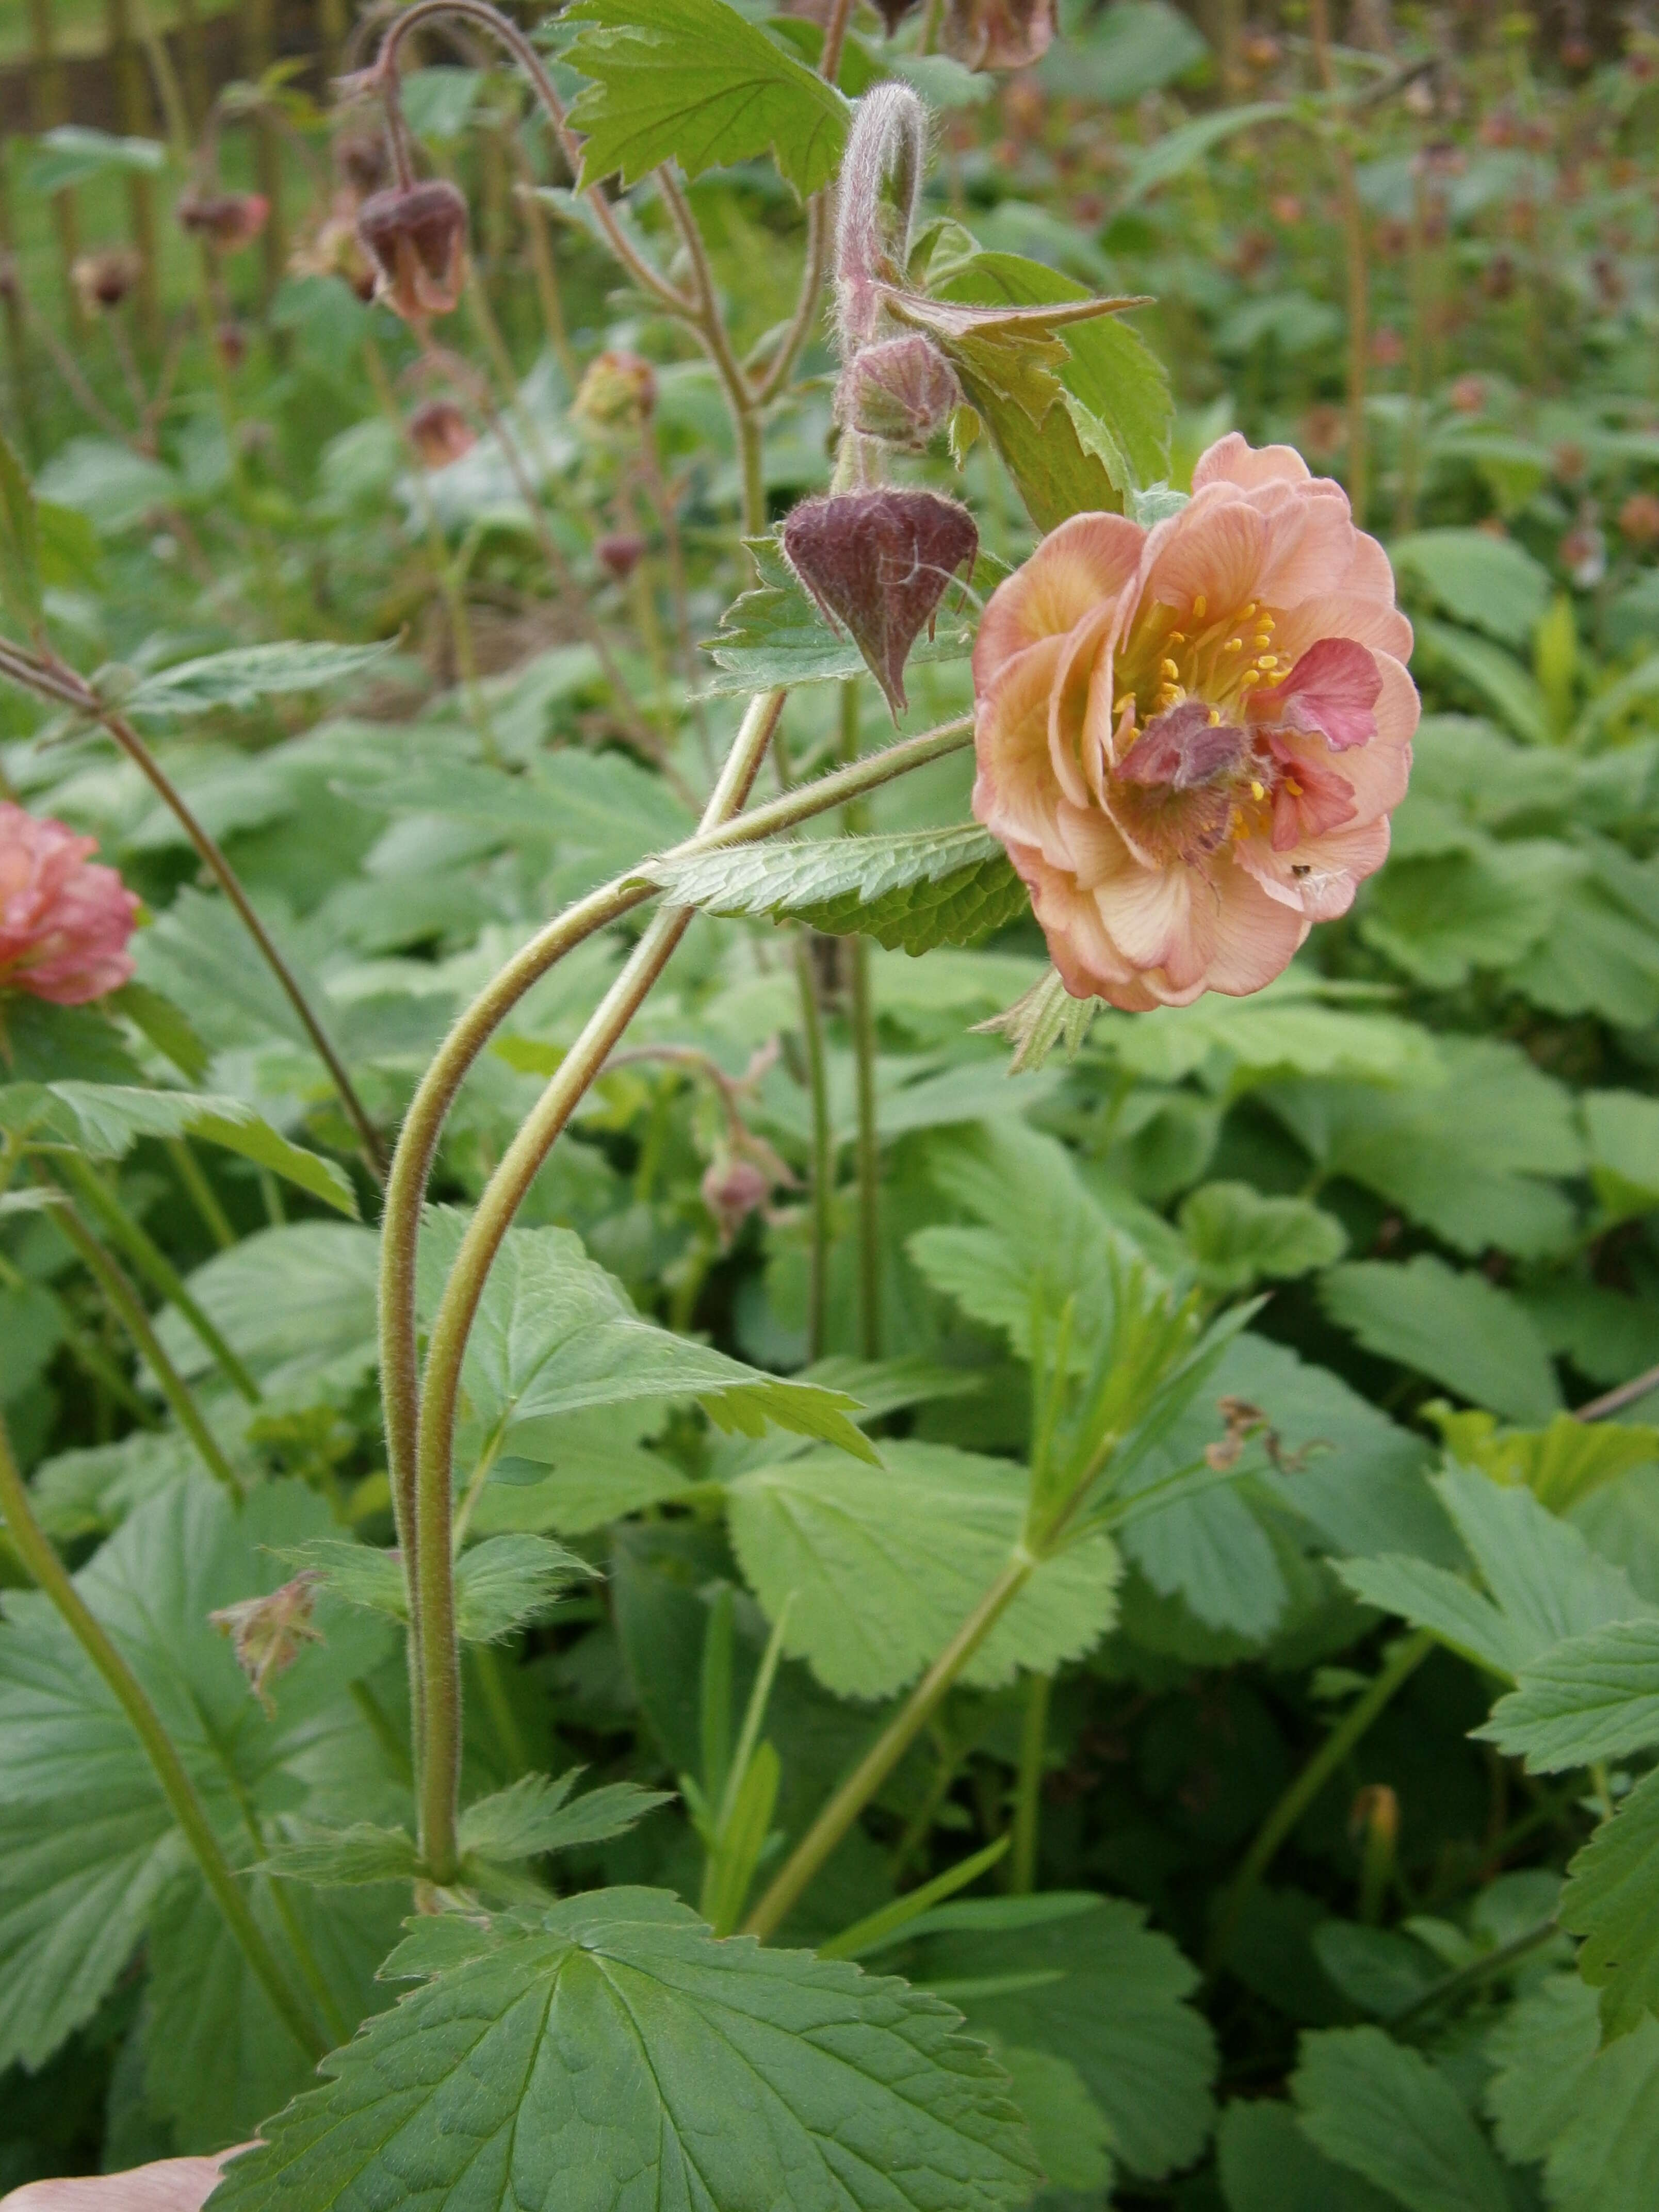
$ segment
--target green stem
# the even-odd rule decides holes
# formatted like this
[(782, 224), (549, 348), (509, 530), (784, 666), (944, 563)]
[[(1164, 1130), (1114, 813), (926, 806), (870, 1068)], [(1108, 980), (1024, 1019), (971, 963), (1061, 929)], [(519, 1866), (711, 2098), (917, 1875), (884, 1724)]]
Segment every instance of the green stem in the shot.
[(1560, 1932), (1559, 1922), (1553, 1916), (1538, 1923), (1437, 1983), (1403, 2010), (1389, 2017), (1386, 2025), (1393, 2034), (1425, 2014), (1437, 2010), (1505, 1972)]
[(285, 1977), (239, 1887), (176, 1748), (143, 1687), (95, 1616), (90, 1612), (36, 1520), (3, 1425), (0, 1423), (0, 1504), (14, 1547), (40, 1589), (52, 1604), (125, 1715), (145, 1751), (169, 1808), (235, 1941), (283, 2023), (309, 2058), (320, 2059), (327, 2046)]
[(192, 1201), (211, 1239), (221, 1250), (231, 1249), (238, 1239), (211, 1184), (185, 1138), (166, 1139), (166, 1147), (185, 1191)]
[(249, 1403), (260, 1403), (264, 1395), (258, 1383), (189, 1290), (171, 1263), (141, 1224), (131, 1218), (88, 1161), (72, 1153), (56, 1156), (57, 1172), (66, 1177), (159, 1296), (173, 1304), (240, 1395)]
[(1212, 1977), (1224, 1963), (1247, 1903), (1286, 1838), (1389, 1702), (1434, 1648), (1434, 1638), (1424, 1630), (1399, 1643), (1388, 1662), (1283, 1793), (1265, 1820), (1218, 1912), (1206, 1960), (1206, 1970)]
[(1042, 1784), (1045, 1767), (1048, 1719), (1054, 1677), (1051, 1674), (1034, 1674), (1028, 1677), (1019, 1748), (1012, 1855), (1009, 1862), (1008, 1888), (1016, 1894), (1028, 1893), (1035, 1886), (1040, 1821)]
[(765, 1938), (775, 1931), (932, 1717), (962, 1671), (1024, 1586), (1038, 1561), (1021, 1546), (1015, 1550), (988, 1589), (872, 1747), (826, 1804), (749, 1917), (743, 1931)]
[(795, 954), (811, 1116), (811, 1199), (807, 1339), (808, 1361), (816, 1361), (823, 1355), (828, 1266), (832, 1232), (835, 1158), (823, 1032), (817, 980), (809, 933), (804, 927), (795, 932)]
[(110, 1254), (106, 1252), (70, 1202), (53, 1207), (52, 1218), (92, 1273), (154, 1376), (163, 1395), (210, 1474), (240, 1500), (243, 1493), (242, 1485), (207, 1425), (185, 1381), (160, 1344), (141, 1299)]
[(513, 1709), (502, 1679), (499, 1654), (494, 1646), (477, 1644), (470, 1648), (473, 1667), (495, 1735), (507, 1765), (509, 1781), (530, 1771), (534, 1763)]
[[(881, 1357), (882, 1252), (879, 1210), (880, 1150), (876, 1108), (876, 1027), (871, 989), (868, 940), (856, 936), (848, 940), (851, 1020), (855, 1065), (856, 1133), (860, 1351), (867, 1360)], [(858, 680), (842, 684), (840, 700), (840, 741), (843, 763), (850, 766), (858, 757), (860, 736)], [(868, 809), (860, 800), (849, 803), (844, 811), (844, 826), (850, 836), (868, 829)]]
[[(453, 1432), (465, 1346), (490, 1267), (522, 1200), (552, 1146), (665, 966), (693, 917), (691, 908), (665, 908), (656, 916), (515, 1137), (481, 1196), (459, 1246), (433, 1323), (416, 1421), (414, 1609), (419, 1623), (422, 1747), (419, 1757), (422, 1851), (424, 1863), (440, 1885), (454, 1878), (460, 1751), (460, 1692), (450, 1541)], [(703, 817), (702, 829), (711, 828), (735, 813), (746, 797), (785, 702), (781, 689), (752, 699)]]

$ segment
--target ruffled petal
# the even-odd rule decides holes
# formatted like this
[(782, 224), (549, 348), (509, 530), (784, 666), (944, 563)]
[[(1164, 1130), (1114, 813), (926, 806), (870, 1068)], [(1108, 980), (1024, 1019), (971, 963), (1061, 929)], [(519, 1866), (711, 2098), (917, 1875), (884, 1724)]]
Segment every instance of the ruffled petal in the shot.
[(1045, 538), (1030, 558), (997, 587), (986, 608), (975, 642), (972, 662), (976, 687), (993, 682), (1006, 662), (1042, 639), (1069, 632), (1101, 601), (1115, 598), (1135, 574), (1147, 532), (1125, 517), (1106, 514), (1083, 514), (1069, 519)]
[(1212, 444), (1200, 459), (1192, 472), (1194, 494), (1212, 483), (1228, 482), (1249, 489), (1276, 481), (1310, 482), (1312, 474), (1302, 455), (1288, 446), (1275, 445), (1253, 449), (1241, 433), (1234, 431)]

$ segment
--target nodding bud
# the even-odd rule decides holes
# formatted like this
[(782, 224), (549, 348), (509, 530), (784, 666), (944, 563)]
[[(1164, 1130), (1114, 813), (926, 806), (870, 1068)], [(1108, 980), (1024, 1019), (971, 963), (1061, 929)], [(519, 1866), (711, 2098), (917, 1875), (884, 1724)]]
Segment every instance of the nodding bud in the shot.
[(836, 397), (836, 413), (846, 426), (860, 434), (915, 451), (924, 449), (935, 432), (943, 428), (963, 396), (952, 368), (930, 338), (919, 331), (879, 343), (860, 350), (848, 367)]
[(595, 356), (583, 375), (572, 405), (572, 412), (592, 428), (608, 430), (637, 430), (653, 416), (658, 392), (656, 374), (651, 363), (635, 353), (623, 349), (608, 349)]
[(265, 227), (270, 204), (264, 195), (229, 193), (206, 194), (191, 192), (180, 198), (174, 211), (183, 229), (204, 239), (221, 252), (234, 252), (254, 240)]
[(948, 0), (941, 35), (941, 46), (946, 53), (976, 70), (1024, 69), (1041, 58), (1051, 45), (1056, 29), (1054, 0)]
[(364, 202), (357, 215), (356, 234), (375, 271), (377, 296), (404, 319), (416, 324), (453, 311), (459, 301), (465, 279), (468, 221), (467, 204), (461, 192), (446, 179), (431, 179), (376, 192)]
[(718, 1225), (723, 1244), (729, 1245), (745, 1218), (765, 1205), (770, 1194), (773, 1179), (757, 1160), (724, 1151), (711, 1162), (702, 1180), (701, 1191), (703, 1200)]
[(844, 356), (874, 337), (880, 316), (879, 284), (902, 277), (922, 182), (927, 131), (927, 111), (911, 88), (896, 81), (874, 85), (857, 102), (841, 173), (836, 251), (836, 281)]
[(908, 655), (924, 627), (931, 633), (940, 601), (953, 575), (978, 554), (978, 530), (965, 507), (929, 490), (878, 488), (808, 500), (793, 509), (781, 528), (782, 548), (797, 576), (827, 619), (847, 629), (883, 690), (896, 720), (907, 703), (902, 678)]
[(600, 563), (618, 583), (625, 582), (633, 573), (646, 550), (646, 540), (640, 534), (624, 532), (607, 534), (597, 541), (594, 550)]
[(99, 250), (78, 257), (71, 266), (71, 279), (83, 310), (88, 313), (116, 310), (136, 287), (142, 272), (142, 261), (132, 249), (120, 247)]
[(453, 400), (439, 398), (426, 402), (410, 415), (407, 427), (410, 439), (425, 468), (439, 470), (464, 457), (476, 443), (476, 434), (460, 408)]

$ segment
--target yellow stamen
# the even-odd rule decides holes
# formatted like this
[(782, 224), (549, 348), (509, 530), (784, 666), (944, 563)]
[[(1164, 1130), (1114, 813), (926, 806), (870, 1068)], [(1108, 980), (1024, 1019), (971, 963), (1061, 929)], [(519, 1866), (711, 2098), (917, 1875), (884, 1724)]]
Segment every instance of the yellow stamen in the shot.
[(1193, 605), (1193, 613), (1195, 617), (1201, 618), (1207, 613), (1207, 600), (1206, 595), (1201, 594), (1195, 596)]
[(1263, 672), (1275, 669), (1278, 665), (1278, 656), (1269, 653), (1260, 655), (1259, 666)]
[(1170, 647), (1175, 647), (1183, 644), (1187, 641), (1185, 633), (1179, 631), (1172, 631), (1167, 641)]
[(1172, 659), (1166, 658), (1160, 663), (1160, 672), (1171, 684), (1178, 681), (1181, 672), (1178, 665)]
[(1271, 631), (1264, 630), (1255, 635), (1253, 641), (1255, 647), (1259, 650), (1265, 650), (1272, 645)]
[(1269, 612), (1263, 611), (1259, 617), (1261, 625), (1270, 631), (1276, 627), (1276, 618)]
[(1241, 620), (1247, 621), (1256, 613), (1257, 603), (1250, 602), (1246, 605), (1242, 612)]
[(1292, 777), (1286, 777), (1285, 788), (1294, 798), (1299, 798), (1304, 795), (1303, 787)]
[(1258, 801), (1264, 799), (1266, 795), (1265, 787), (1260, 781), (1253, 779), (1250, 785), (1251, 793), (1254, 799)]
[(1121, 717), (1127, 708), (1133, 707), (1135, 702), (1133, 693), (1125, 693), (1115, 701), (1114, 709), (1115, 715)]
[(1212, 727), (1219, 726), (1222, 718), (1218, 709), (1212, 708), (1209, 711), (1207, 719), (1208, 726)]
[(1227, 641), (1223, 647), (1224, 651), (1230, 653), (1242, 652), (1243, 648), (1243, 638), (1233, 638)]

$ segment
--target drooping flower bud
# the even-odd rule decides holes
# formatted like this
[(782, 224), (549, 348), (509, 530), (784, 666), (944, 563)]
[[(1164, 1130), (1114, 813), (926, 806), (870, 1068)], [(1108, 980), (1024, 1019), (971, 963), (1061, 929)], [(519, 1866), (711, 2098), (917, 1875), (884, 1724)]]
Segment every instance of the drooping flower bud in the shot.
[(414, 323), (454, 311), (464, 286), (468, 219), (466, 201), (456, 186), (440, 178), (376, 192), (364, 202), (357, 216), (356, 234), (375, 271), (377, 294), (396, 313)]
[(253, 241), (264, 229), (269, 215), (269, 199), (259, 194), (189, 192), (178, 202), (175, 211), (181, 226), (187, 233), (204, 238), (222, 253), (237, 251)]
[(799, 579), (827, 618), (848, 629), (881, 687), (896, 717), (907, 704), (902, 673), (910, 651), (924, 627), (931, 632), (939, 604), (953, 575), (977, 556), (979, 533), (965, 507), (927, 490), (879, 488), (807, 500), (793, 508), (781, 528), (782, 547)]
[(595, 553), (601, 564), (617, 583), (626, 582), (644, 554), (646, 544), (645, 538), (635, 532), (619, 532), (602, 536), (595, 544)]
[(0, 990), (11, 989), (61, 1005), (87, 1004), (130, 981), (135, 965), (126, 949), (140, 904), (112, 867), (88, 864), (97, 841), (77, 836), (58, 819), (33, 817), (17, 805), (0, 803)]
[(918, 331), (865, 347), (849, 363), (837, 396), (837, 413), (850, 428), (862, 434), (914, 451), (922, 451), (962, 399), (961, 389), (951, 365), (930, 338)]
[(143, 266), (137, 253), (127, 247), (100, 249), (78, 257), (71, 266), (71, 278), (82, 308), (88, 313), (114, 311), (125, 301), (138, 282)]
[(305, 1644), (324, 1642), (323, 1632), (311, 1624), (316, 1589), (323, 1578), (319, 1570), (306, 1570), (269, 1595), (241, 1601), (208, 1613), (209, 1621), (231, 1638), (235, 1658), (268, 1717), (276, 1711), (270, 1690), (271, 1680), (294, 1664)]
[(976, 70), (1024, 69), (1041, 58), (1051, 45), (1056, 28), (1054, 0), (948, 0), (941, 33), (941, 46), (946, 53)]
[(460, 408), (452, 400), (440, 398), (426, 401), (410, 415), (408, 423), (409, 436), (423, 465), (429, 470), (441, 469), (464, 457), (476, 443), (476, 434)]
[(595, 356), (584, 374), (572, 404), (572, 413), (592, 428), (609, 431), (636, 431), (653, 415), (657, 396), (657, 378), (651, 362), (626, 349), (608, 349)]
[(723, 1244), (729, 1245), (746, 1218), (765, 1205), (769, 1196), (772, 1179), (756, 1160), (724, 1151), (711, 1162), (702, 1180), (701, 1191), (703, 1200), (718, 1225)]

